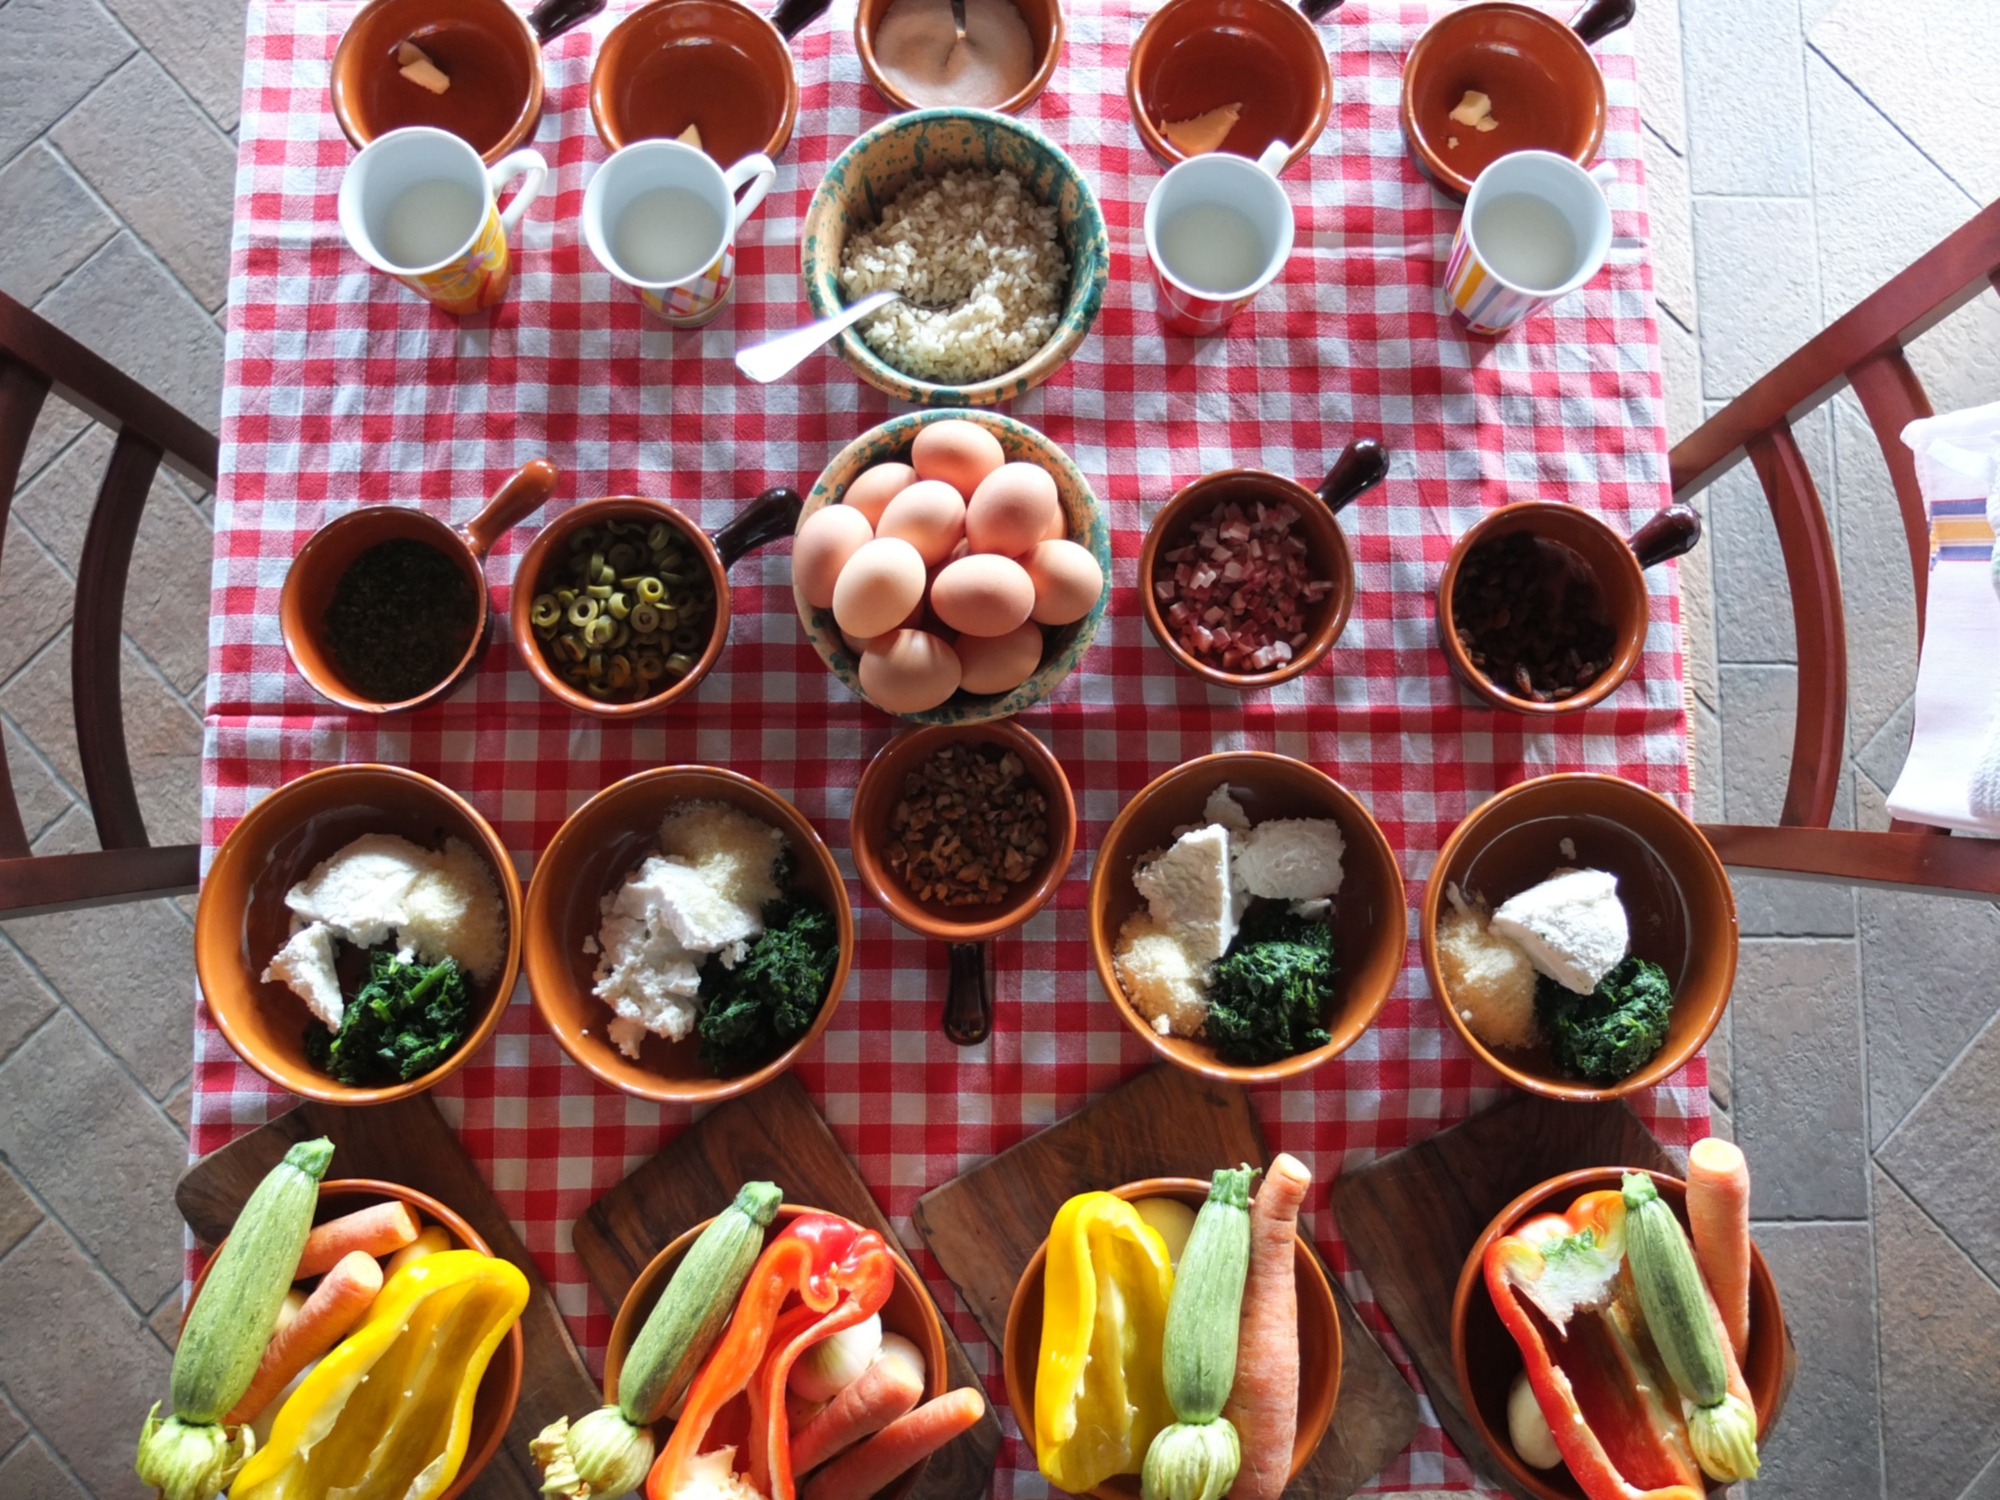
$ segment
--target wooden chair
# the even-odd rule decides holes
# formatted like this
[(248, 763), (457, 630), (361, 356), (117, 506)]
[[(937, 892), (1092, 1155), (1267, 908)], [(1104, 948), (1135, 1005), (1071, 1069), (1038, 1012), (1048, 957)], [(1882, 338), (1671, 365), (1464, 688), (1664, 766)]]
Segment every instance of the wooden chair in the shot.
[(46, 396), (53, 391), (117, 434), (90, 519), (78, 572), (72, 631), (72, 672), (74, 728), (100, 851), (36, 857), (31, 853), (4, 756), (0, 756), (0, 916), (15, 916), (191, 892), (198, 885), (198, 844), (153, 848), (148, 841), (127, 756), (121, 697), (121, 617), (131, 553), (152, 480), (163, 461), (209, 490), (215, 487), (219, 444), (215, 436), (86, 347), (11, 298), (0, 293), (0, 536), (13, 499), (23, 457)]
[(1966, 896), (2000, 896), (2000, 841), (1897, 823), (1888, 833), (1836, 830), (1828, 827), (1842, 773), (1847, 710), (1847, 635), (1834, 544), (1825, 510), (1794, 435), (1793, 424), (1848, 386), (1868, 418), (1894, 483), (1915, 591), (1918, 630), (1921, 639), (1929, 562), (1929, 527), (1912, 455), (1899, 438), (1907, 422), (1934, 414), (1929, 399), (1903, 352), (1905, 346), (2000, 280), (2000, 201), (1996, 201), (1770, 372), (1675, 447), (1669, 459), (1675, 498), (1687, 499), (1747, 456), (1756, 470), (1776, 525), (1787, 573), (1797, 643), (1798, 699), (1787, 789), (1778, 826), (1702, 825), (1726, 865), (1776, 876), (1910, 888)]

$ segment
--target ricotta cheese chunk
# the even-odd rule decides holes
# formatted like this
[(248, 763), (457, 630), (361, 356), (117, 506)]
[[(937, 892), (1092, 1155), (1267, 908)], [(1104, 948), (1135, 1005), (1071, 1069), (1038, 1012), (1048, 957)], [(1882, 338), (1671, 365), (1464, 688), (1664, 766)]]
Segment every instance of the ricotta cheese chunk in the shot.
[(261, 976), (264, 981), (285, 984), (306, 1003), (312, 1014), (332, 1031), (338, 1032), (344, 1017), (344, 999), (336, 969), (335, 934), (326, 924), (315, 922), (299, 928), (273, 957)]
[(1587, 995), (1626, 954), (1629, 942), (1628, 916), (1616, 892), (1616, 877), (1604, 870), (1563, 871), (1505, 901), (1493, 914), (1489, 930), (1513, 941), (1523, 949), (1536, 970), (1576, 993)]
[(1230, 873), (1230, 833), (1222, 824), (1210, 824), (1183, 834), (1166, 852), (1134, 868), (1133, 881), (1155, 922), (1171, 931), (1194, 962), (1206, 965), (1223, 956), (1235, 935), (1238, 915)]
[(367, 833), (316, 865), (306, 878), (287, 891), (285, 903), (301, 922), (324, 924), (344, 939), (366, 949), (383, 945), (404, 919), (407, 895), (432, 866), (429, 852), (397, 835)]
[(1335, 819), (1268, 819), (1234, 838), (1232, 846), (1232, 876), (1249, 896), (1294, 902), (1314, 901), (1338, 894), (1343, 878), (1344, 838)]

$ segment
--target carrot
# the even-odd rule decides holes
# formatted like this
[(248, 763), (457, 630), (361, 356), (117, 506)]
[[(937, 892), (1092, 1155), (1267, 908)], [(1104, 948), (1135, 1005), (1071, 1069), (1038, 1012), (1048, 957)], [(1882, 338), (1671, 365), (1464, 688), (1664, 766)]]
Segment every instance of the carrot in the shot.
[(1289, 1478), (1296, 1434), (1299, 1373), (1295, 1240), (1298, 1215), (1313, 1179), (1308, 1168), (1287, 1153), (1273, 1160), (1252, 1204), (1250, 1258), (1241, 1315), (1235, 1380), (1223, 1412), (1239, 1432), (1242, 1460), (1229, 1500), (1277, 1500)]
[(307, 1364), (323, 1355), (359, 1321), (383, 1286), (380, 1264), (368, 1253), (356, 1251), (348, 1253), (326, 1274), (292, 1320), (277, 1332), (267, 1346), (249, 1386), (224, 1420), (230, 1424), (252, 1421)]
[(810, 1479), (803, 1490), (803, 1500), (867, 1500), (926, 1457), (978, 1423), (986, 1411), (985, 1397), (973, 1388), (959, 1388), (910, 1411), (823, 1468)]
[(1739, 1362), (1747, 1356), (1749, 1314), (1750, 1244), (1750, 1184), (1744, 1155), (1733, 1143), (1711, 1136), (1695, 1143), (1689, 1153), (1686, 1204), (1697, 1260), (1711, 1290), (1733, 1350)]
[(803, 1474), (912, 1410), (924, 1392), (921, 1380), (902, 1358), (877, 1358), (861, 1375), (834, 1396), (811, 1420), (796, 1428), (790, 1441), (794, 1472)]
[(308, 1235), (295, 1276), (302, 1280), (326, 1272), (350, 1252), (359, 1250), (371, 1256), (386, 1256), (417, 1240), (421, 1228), (415, 1213), (403, 1202), (378, 1204), (315, 1226)]

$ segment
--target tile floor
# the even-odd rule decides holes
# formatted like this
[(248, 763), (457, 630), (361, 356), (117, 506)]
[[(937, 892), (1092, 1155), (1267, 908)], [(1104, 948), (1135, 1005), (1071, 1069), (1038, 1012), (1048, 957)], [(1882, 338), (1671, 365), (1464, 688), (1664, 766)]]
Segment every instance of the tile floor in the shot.
[[(1718, 1111), (1757, 1163), (1757, 1235), (1785, 1290), (1803, 1369), (1757, 1495), (2000, 1498), (2000, 1066), (1999, 913), (1991, 905), (1744, 880), (1742, 975), (1712, 1062)], [(1670, 427), (1676, 437), (2000, 191), (2000, 150), (1972, 123), (1999, 101), (1986, 60), (2000, 51), (2000, 6), (1904, 0), (1646, 0), (1638, 26)], [(134, 1496), (128, 1436), (164, 1384), (178, 1302), (178, 1232), (168, 1189), (184, 1158), (191, 967), (187, 902), (125, 908), (113, 929), (87, 915), (0, 923), (0, 1497)], [(0, 288), (31, 303), (205, 422), (216, 421), (242, 18), (240, 0), (0, 0)], [(67, 628), (74, 564), (108, 439), (72, 412), (52, 407), (36, 439), (0, 554), (0, 601), (18, 626), (0, 640), (0, 735), (38, 851), (91, 846), (68, 719)], [(1704, 497), (1709, 539), (1685, 566), (1701, 813), (1769, 820), (1781, 794), (1797, 665), (1788, 621), (1766, 604), (1783, 582), (1775, 534), (1753, 484), (1739, 472)], [(1887, 479), (1856, 405), (1843, 396), (1803, 430), (1838, 529), (1856, 666), (1842, 820), (1878, 827), (1908, 738), (1913, 616)], [(210, 501), (162, 479), (150, 504), (127, 601), (126, 713), (152, 836), (190, 838), (197, 824)], [(1990, 294), (1926, 338), (1915, 359), (1942, 410), (2000, 397), (2000, 301)]]

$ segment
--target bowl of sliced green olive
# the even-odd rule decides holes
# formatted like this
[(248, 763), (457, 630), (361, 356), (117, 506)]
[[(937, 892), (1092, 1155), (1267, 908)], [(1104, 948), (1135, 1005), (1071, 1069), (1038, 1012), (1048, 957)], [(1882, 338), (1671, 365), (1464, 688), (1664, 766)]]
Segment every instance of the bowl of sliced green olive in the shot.
[(727, 570), (740, 556), (793, 532), (803, 503), (797, 492), (777, 487), (758, 496), (712, 536), (666, 502), (637, 496), (614, 496), (589, 501), (563, 513), (533, 540), (517, 568), (510, 610), (511, 631), (537, 681), (556, 699), (584, 713), (610, 718), (634, 717), (663, 710), (693, 689), (715, 664), (726, 642), (730, 616)]

